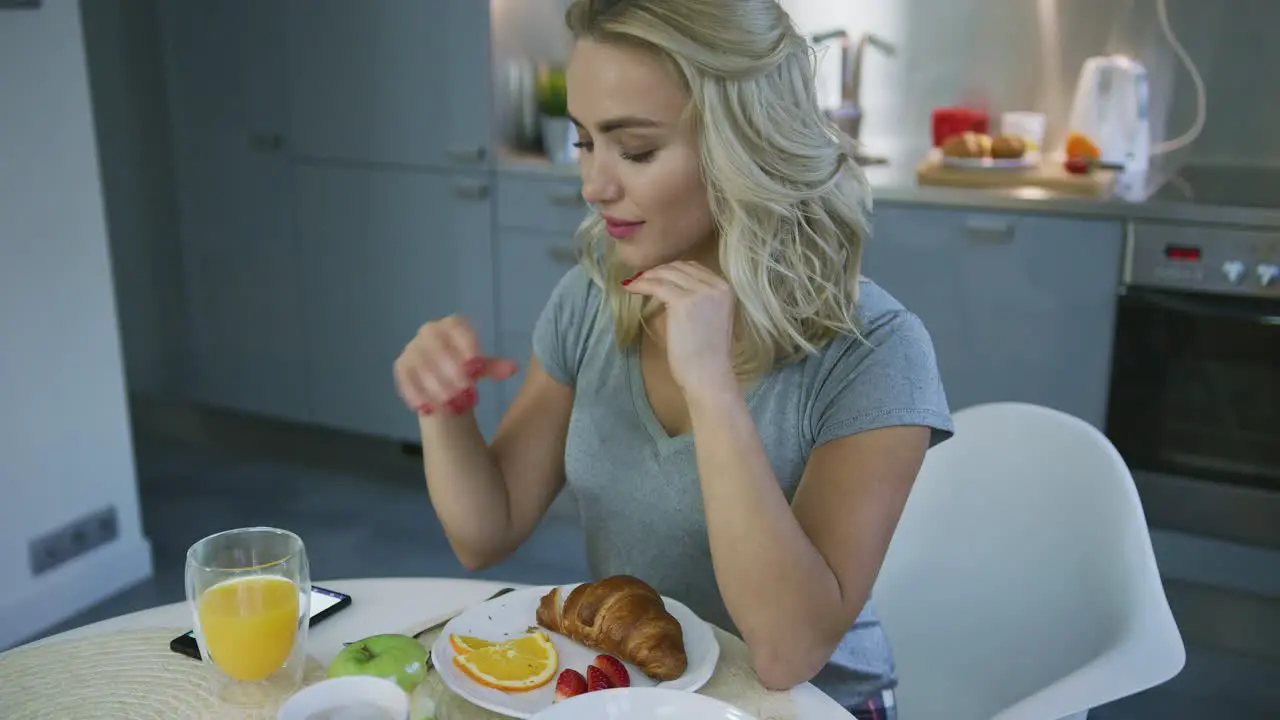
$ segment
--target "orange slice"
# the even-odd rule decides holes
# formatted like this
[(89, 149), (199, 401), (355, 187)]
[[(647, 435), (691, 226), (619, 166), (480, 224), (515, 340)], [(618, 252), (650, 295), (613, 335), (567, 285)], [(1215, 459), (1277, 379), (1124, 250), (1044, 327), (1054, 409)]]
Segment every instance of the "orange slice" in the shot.
[(1097, 161), (1100, 157), (1100, 150), (1097, 145), (1090, 140), (1087, 136), (1077, 132), (1073, 132), (1068, 135), (1064, 149), (1065, 153), (1068, 158), (1085, 158)]
[(455, 652), (460, 655), (469, 653), (469, 652), (498, 644), (494, 642), (475, 637), (450, 634), (449, 641)]
[(545, 633), (538, 632), (508, 641), (473, 650), (465, 654), (456, 655), (453, 660), (458, 669), (479, 684), (507, 692), (524, 692), (542, 687), (554, 678), (558, 669), (558, 654), (550, 639)]

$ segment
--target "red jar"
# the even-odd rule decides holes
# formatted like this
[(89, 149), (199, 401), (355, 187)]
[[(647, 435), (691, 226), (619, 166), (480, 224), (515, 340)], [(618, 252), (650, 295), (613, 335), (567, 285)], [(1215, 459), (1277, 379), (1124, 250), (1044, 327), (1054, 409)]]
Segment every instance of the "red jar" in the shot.
[(984, 134), (989, 134), (989, 118), (986, 112), (969, 108), (959, 107), (936, 108), (932, 114), (932, 138), (934, 147), (939, 147), (945, 140), (953, 135), (965, 132), (974, 132)]

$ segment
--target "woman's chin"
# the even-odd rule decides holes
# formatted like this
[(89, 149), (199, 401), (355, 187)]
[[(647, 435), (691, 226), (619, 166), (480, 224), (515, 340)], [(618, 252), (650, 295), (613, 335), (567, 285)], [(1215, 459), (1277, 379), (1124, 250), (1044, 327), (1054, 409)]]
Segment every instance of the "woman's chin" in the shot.
[(706, 246), (698, 245), (692, 248), (686, 247), (664, 247), (633, 238), (615, 243), (615, 257), (625, 266), (634, 272), (646, 271), (658, 266), (682, 260), (695, 258), (701, 255), (696, 251), (702, 249)]
[(653, 252), (646, 252), (643, 248), (632, 244), (618, 243), (616, 247), (616, 257), (623, 265), (635, 272), (647, 270), (662, 263), (662, 261), (655, 258)]

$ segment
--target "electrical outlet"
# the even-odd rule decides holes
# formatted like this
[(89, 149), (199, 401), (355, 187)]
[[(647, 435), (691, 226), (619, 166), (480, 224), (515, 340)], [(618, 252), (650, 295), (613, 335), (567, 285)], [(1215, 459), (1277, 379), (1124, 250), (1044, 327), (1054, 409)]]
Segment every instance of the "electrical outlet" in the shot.
[(109, 506), (76, 519), (59, 528), (32, 539), (29, 543), (29, 566), (33, 575), (40, 575), (98, 547), (114, 541), (118, 536), (119, 529), (117, 512), (115, 506)]

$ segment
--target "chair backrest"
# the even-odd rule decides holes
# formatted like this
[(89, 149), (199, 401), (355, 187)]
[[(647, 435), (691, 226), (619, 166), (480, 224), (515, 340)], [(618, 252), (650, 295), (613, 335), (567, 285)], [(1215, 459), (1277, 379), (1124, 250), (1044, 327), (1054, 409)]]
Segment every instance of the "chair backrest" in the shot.
[(1084, 421), (1052, 409), (1020, 403), (992, 403), (955, 412), (956, 436), (930, 451), (907, 504), (872, 594), (894, 650), (899, 676), (898, 702), (903, 720), (976, 720), (1063, 717), (1161, 683), (1181, 670), (1185, 652), (1161, 585), (1141, 504), (1127, 466), (1104, 435)]

